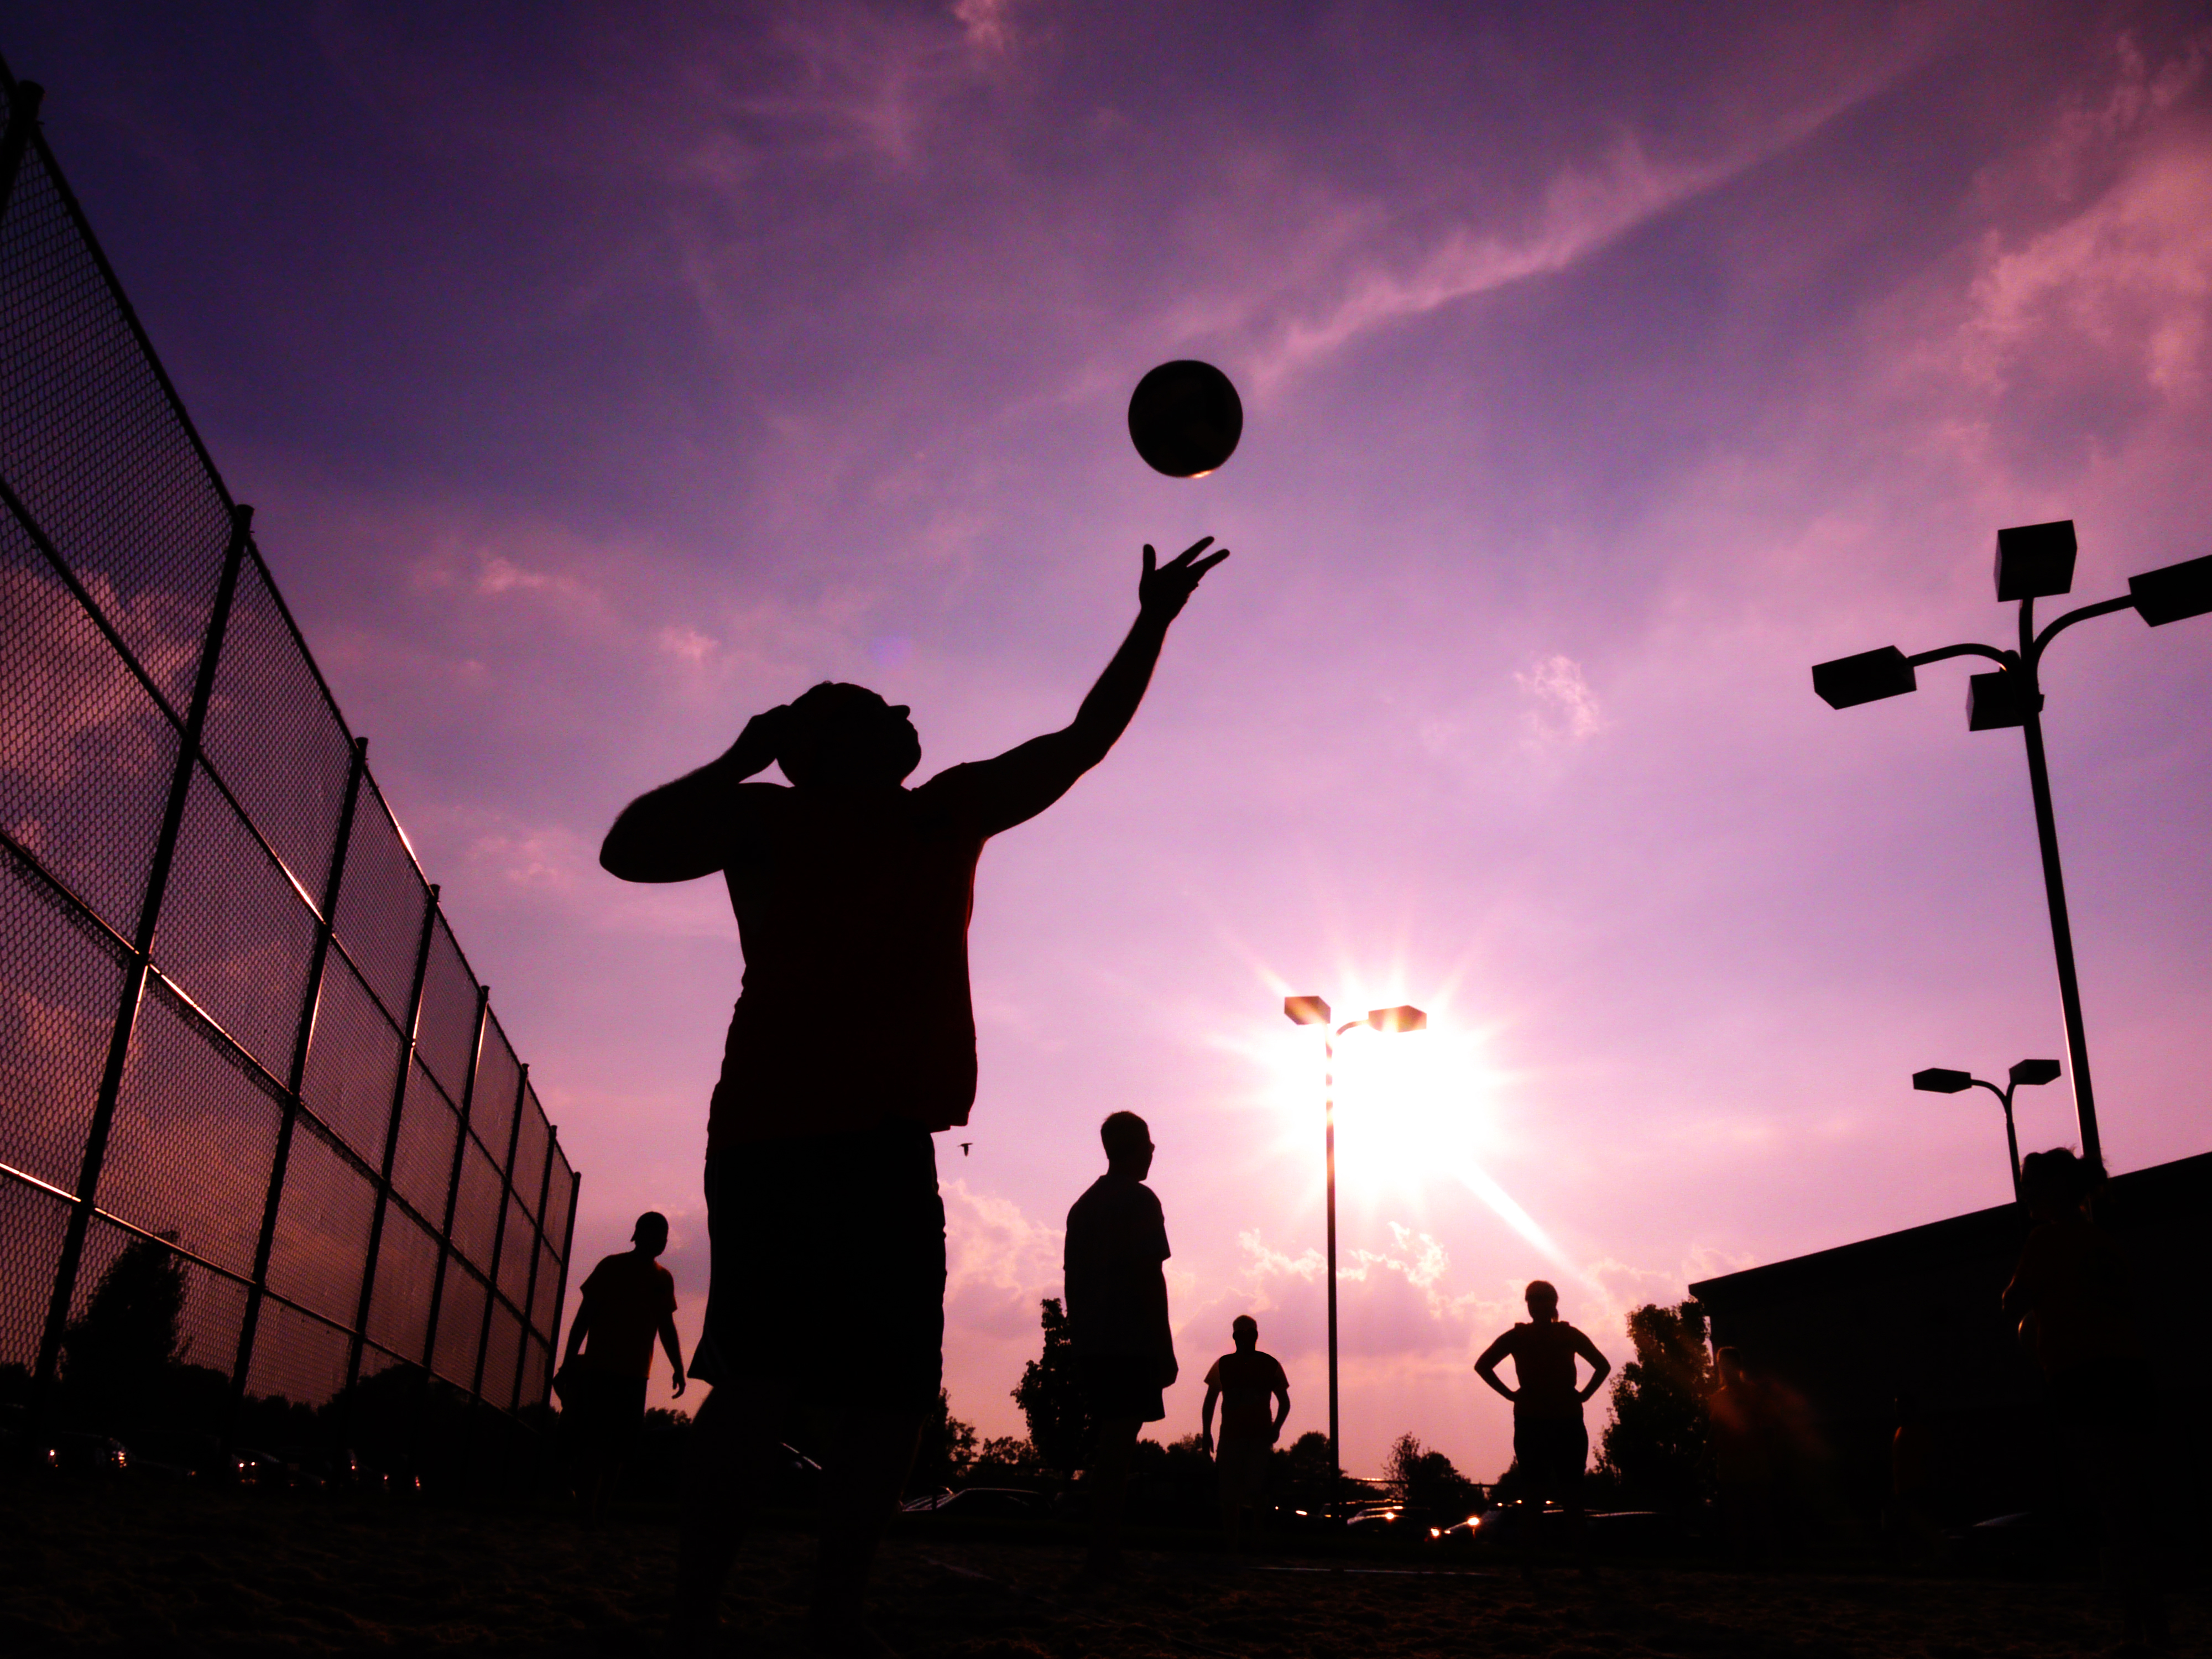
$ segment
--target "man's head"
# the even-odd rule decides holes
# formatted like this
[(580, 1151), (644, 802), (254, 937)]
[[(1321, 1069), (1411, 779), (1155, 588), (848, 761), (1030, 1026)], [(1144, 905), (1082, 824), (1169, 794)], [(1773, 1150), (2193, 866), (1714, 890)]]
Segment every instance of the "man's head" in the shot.
[(810, 689), (788, 706), (778, 742), (777, 761), (792, 784), (801, 787), (881, 788), (896, 787), (919, 765), (921, 748), (907, 706), (888, 704), (878, 693), (856, 685), (825, 681)]
[(632, 1233), (632, 1241), (642, 1254), (656, 1257), (666, 1249), (669, 1235), (669, 1224), (665, 1215), (656, 1212), (647, 1212), (638, 1218)]
[(1232, 1339), (1238, 1352), (1249, 1352), (1255, 1349), (1258, 1333), (1257, 1321), (1249, 1315), (1241, 1315), (1232, 1321)]
[(2103, 1180), (2103, 1169), (2076, 1155), (2070, 1148), (2063, 1147), (2027, 1154), (2021, 1164), (2021, 1197), (2036, 1218), (2047, 1221), (2081, 1209)]
[(1154, 1151), (1146, 1121), (1134, 1113), (1123, 1110), (1110, 1114), (1101, 1125), (1100, 1137), (1112, 1171), (1141, 1180), (1148, 1173)]
[(1524, 1293), (1524, 1300), (1532, 1319), (1538, 1322), (1555, 1322), (1559, 1316), (1559, 1294), (1554, 1285), (1548, 1281), (1540, 1279), (1529, 1282)]

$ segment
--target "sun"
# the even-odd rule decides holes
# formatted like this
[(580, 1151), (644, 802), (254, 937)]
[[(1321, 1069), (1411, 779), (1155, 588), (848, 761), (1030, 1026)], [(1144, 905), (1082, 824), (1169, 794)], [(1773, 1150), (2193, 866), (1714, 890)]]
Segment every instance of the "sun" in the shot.
[[(1429, 1024), (1423, 1031), (1384, 1033), (1355, 1022), (1364, 1011), (1405, 1001), (1397, 975), (1378, 981), (1385, 992), (1344, 975), (1358, 998), (1347, 992), (1329, 1027), (1352, 1025), (1334, 1038), (1333, 1076), (1340, 1205), (1447, 1205), (1477, 1200), (1563, 1271), (1572, 1267), (1559, 1242), (1492, 1176), (1491, 1168), (1507, 1148), (1510, 1101), (1518, 1079), (1498, 1063), (1492, 1052), (1498, 1029), (1455, 1006), (1448, 993), (1424, 1001)], [(1222, 1037), (1221, 1045), (1243, 1055), (1261, 1074), (1257, 1103), (1271, 1124), (1277, 1154), (1311, 1170), (1317, 1188), (1322, 1174), (1324, 1036), (1322, 1028), (1285, 1024)]]

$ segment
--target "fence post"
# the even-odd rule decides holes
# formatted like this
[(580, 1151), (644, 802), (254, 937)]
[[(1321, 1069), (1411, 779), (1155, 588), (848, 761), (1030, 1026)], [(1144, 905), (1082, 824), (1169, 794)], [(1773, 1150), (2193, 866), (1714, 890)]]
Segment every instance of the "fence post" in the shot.
[(449, 1169), (445, 1206), (441, 1225), (439, 1263), (431, 1296), (426, 1368), (434, 1367), (447, 1270), (453, 1253), (452, 1233), (459, 1200), (459, 1184), (470, 1137), (469, 1118), (483, 1043), (489, 1003), (489, 988), (478, 986), (475, 1027), (475, 1037), (459, 1109), (455, 1146)]
[(35, 1417), (42, 1420), (49, 1407), (76, 1279), (88, 1228), (138, 1009), (141, 1006), (156, 927), (197, 765), (216, 670), (241, 564), (249, 540), (252, 508), (241, 504), (232, 507), (229, 535), (189, 704), (179, 738), (179, 750), (124, 979), (94, 1112), (88, 1129), (75, 1198), (56, 1270), (34, 1380)]
[(0, 217), (4, 217), (20, 169), (35, 130), (45, 88), (36, 82), (21, 82), (15, 85), (4, 133), (0, 133)]
[[(520, 1129), (522, 1104), (528, 1082), (528, 1065), (518, 1062), (519, 1075), (508, 1139), (501, 1166), (501, 1198), (489, 1274), (489, 1292), (479, 1340), (472, 1389), (481, 1401), (489, 1337), (500, 1296), (499, 1273), (503, 1254), (506, 1217), (509, 1206), (515, 1201), (512, 1190), (513, 1162)], [(505, 1411), (513, 1408), (513, 1388), (509, 1388), (508, 1399), (497, 1408)]]
[[(536, 1289), (542, 1266), (546, 1201), (550, 1194), (554, 1163), (553, 1127), (548, 1122), (547, 1146), (531, 1231), (532, 1260), (523, 1311), (526, 1347), (532, 1332)], [(553, 1332), (547, 1335), (549, 1347), (545, 1392), (550, 1395), (550, 1378), (558, 1356), (552, 1352)], [(520, 1393), (520, 1370), (519, 1367), (516, 1403), (518, 1410), (524, 1404)], [(556, 1306), (552, 1325), (557, 1331), (559, 1310)], [(544, 1394), (538, 1400), (526, 1403), (544, 1404)], [(543, 1108), (535, 1108), (543, 1118)]]
[(565, 1304), (565, 1291), (571, 1266), (571, 1255), (580, 1186), (580, 1172), (572, 1169), (564, 1238), (560, 1255), (561, 1268), (554, 1307), (552, 1337), (556, 1369), (562, 1316)]
[[(404, 1100), (414, 1062), (416, 1036), (428, 953), (438, 911), (438, 885), (427, 884), (428, 900), (412, 971), (397, 1077), (394, 1084), (377, 1185), (364, 1273), (354, 1327), (347, 1381), (349, 1399), (359, 1378), (363, 1346), (392, 1186)], [(414, 1358), (427, 1364), (427, 1338), (424, 1351)]]
[(266, 1280), (304, 1080), (304, 1074), (334, 927), (334, 920), (365, 763), (365, 741), (353, 743), (346, 783), (325, 885), (301, 1010), (296, 1022), (295, 1045), (288, 1069), (277, 1143), (274, 1151), (230, 1392), (229, 1425), (234, 1427), (244, 1399), (252, 1350), (266, 1288)]

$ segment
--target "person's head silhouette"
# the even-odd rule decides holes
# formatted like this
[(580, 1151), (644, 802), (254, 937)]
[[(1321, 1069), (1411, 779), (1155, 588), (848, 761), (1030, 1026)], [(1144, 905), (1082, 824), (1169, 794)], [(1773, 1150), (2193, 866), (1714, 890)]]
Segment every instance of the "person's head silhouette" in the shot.
[(1528, 1283), (1524, 1293), (1524, 1299), (1532, 1321), (1540, 1323), (1555, 1322), (1559, 1316), (1559, 1293), (1555, 1286), (1547, 1281), (1540, 1279)]
[(812, 687), (788, 705), (777, 735), (777, 760), (787, 778), (797, 787), (861, 790), (896, 787), (919, 765), (921, 755), (919, 738), (905, 705), (890, 705), (878, 693), (848, 683), (823, 682)]
[(1232, 1340), (1238, 1352), (1250, 1352), (1255, 1350), (1258, 1333), (1257, 1321), (1249, 1315), (1242, 1315), (1232, 1321)]
[(637, 1218), (631, 1237), (639, 1252), (646, 1256), (656, 1258), (666, 1249), (669, 1237), (669, 1224), (665, 1215), (656, 1212), (647, 1212)]
[(2032, 1215), (2042, 1222), (2056, 1219), (2081, 1211), (2104, 1178), (2101, 1168), (2076, 1155), (2070, 1148), (2062, 1147), (2026, 1155), (2021, 1166), (2021, 1196)]
[(1127, 1110), (1112, 1113), (1101, 1123), (1100, 1138), (1112, 1172), (1140, 1181), (1147, 1176), (1155, 1152), (1145, 1119)]

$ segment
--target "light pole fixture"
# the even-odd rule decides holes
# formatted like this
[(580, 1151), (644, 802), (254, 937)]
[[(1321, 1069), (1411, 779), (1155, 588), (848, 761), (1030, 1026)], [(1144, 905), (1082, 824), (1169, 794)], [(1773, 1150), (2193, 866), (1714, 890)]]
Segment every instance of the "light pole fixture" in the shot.
[(2038, 672), (2043, 654), (2060, 631), (2088, 618), (2132, 608), (2153, 627), (2212, 611), (2212, 555), (2130, 577), (2128, 594), (2067, 611), (2038, 632), (2033, 621), (2035, 599), (2064, 594), (2070, 590), (2077, 545), (2071, 520), (2002, 529), (1997, 532), (1995, 577), (1998, 601), (2019, 603), (2019, 647), (2012, 651), (1978, 643), (1962, 643), (1908, 656), (1893, 646), (1817, 665), (1812, 670), (1814, 690), (1838, 710), (1916, 690), (1917, 667), (1955, 657), (1980, 656), (1996, 662), (1996, 669), (1970, 676), (1967, 708), (1969, 730), (2023, 729), (2083, 1157), (2100, 1167), (2101, 1155), (2071, 934), (2065, 900), (2040, 721), (2043, 702)]
[(2023, 1060), (2009, 1067), (2007, 1085), (2003, 1088), (1961, 1071), (1942, 1068), (1927, 1068), (1912, 1074), (1913, 1086), (1918, 1091), (1954, 1095), (1977, 1085), (1996, 1095), (2003, 1109), (2014, 1201), (2021, 1200), (2021, 1162), (2014, 1118), (2013, 1095), (2016, 1087), (2040, 1085), (2053, 1081), (2062, 1074), (2061, 1062), (2054, 1060)]
[(1340, 1480), (1336, 1216), (1336, 1175), (1334, 1124), (1334, 1042), (1337, 1037), (1364, 1024), (1382, 1033), (1414, 1032), (1426, 1029), (1426, 1014), (1411, 1004), (1370, 1011), (1366, 1016), (1331, 1029), (1332, 1010), (1319, 996), (1292, 996), (1285, 999), (1284, 1013), (1296, 1024), (1322, 1028), (1325, 1050), (1324, 1104), (1326, 1176), (1326, 1243), (1328, 1437), (1332, 1467), (1331, 1507), (1336, 1504)]

